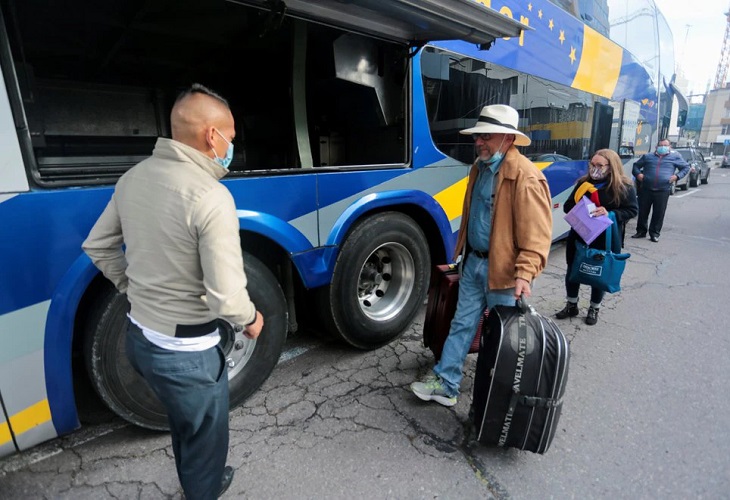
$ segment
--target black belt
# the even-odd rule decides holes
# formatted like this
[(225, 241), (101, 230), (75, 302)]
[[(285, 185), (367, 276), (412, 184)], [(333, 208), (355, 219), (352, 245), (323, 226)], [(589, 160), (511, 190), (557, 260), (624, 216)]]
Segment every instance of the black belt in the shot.
[(204, 336), (209, 334), (215, 332), (218, 326), (217, 319), (204, 324), (190, 325), (176, 325), (175, 334), (174, 336), (178, 338), (191, 338)]
[(472, 253), (476, 255), (478, 257), (482, 259), (487, 259), (488, 257), (488, 250), (486, 251), (472, 250)]

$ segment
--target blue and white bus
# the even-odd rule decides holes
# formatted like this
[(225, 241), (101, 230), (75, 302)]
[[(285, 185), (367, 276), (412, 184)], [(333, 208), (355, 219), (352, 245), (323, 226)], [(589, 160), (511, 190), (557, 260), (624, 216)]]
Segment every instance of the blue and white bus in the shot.
[[(113, 412), (132, 423), (155, 430), (167, 427), (163, 408), (126, 361), (123, 342), (127, 304), (84, 255), (79, 247), (111, 196), (115, 179), (150, 153), (157, 137), (170, 135), (169, 112), (176, 94), (193, 82), (204, 83), (229, 99), (236, 122), (235, 157), (224, 181), (236, 201), (250, 293), (267, 320), (263, 334), (254, 342), (225, 329), (222, 341), (228, 359), (232, 406), (240, 403), (260, 386), (275, 366), (288, 334), (311, 324), (359, 349), (374, 349), (401, 335), (423, 304), (432, 264), (447, 262), (452, 256), (474, 144), (457, 130), (472, 125), (484, 104), (507, 103), (520, 111), (520, 128), (532, 137), (532, 145), (524, 150), (546, 173), (554, 199), (556, 240), (566, 232), (561, 205), (593, 150), (631, 142), (638, 153), (655, 143), (671, 105), (671, 87), (663, 73), (610, 39), (611, 25), (585, 24), (603, 17), (582, 12), (571, 2), (492, 0), (311, 0), (181, 0), (176, 2), (129, 0), (0, 0), (0, 457), (79, 428), (84, 385), (90, 385)], [(604, 0), (587, 3), (609, 8)]]

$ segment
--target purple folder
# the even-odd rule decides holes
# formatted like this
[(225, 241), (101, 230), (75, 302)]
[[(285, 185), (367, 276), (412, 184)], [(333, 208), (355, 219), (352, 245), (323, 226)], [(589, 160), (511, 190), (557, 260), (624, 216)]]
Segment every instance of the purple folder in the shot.
[(592, 202), (585, 196), (563, 217), (568, 223), (588, 245), (591, 243), (613, 223), (611, 219), (607, 216), (598, 216), (592, 217), (589, 212), (589, 206)]

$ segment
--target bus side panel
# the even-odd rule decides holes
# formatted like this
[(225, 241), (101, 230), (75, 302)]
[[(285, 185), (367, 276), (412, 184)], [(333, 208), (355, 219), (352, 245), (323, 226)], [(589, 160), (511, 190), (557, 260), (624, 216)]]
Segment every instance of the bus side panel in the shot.
[(12, 444), (11, 431), (20, 450), (57, 436), (51, 420), (49, 403), (46, 396), (43, 339), (43, 325), (50, 301), (46, 301), (0, 316), (0, 391), (8, 417), (9, 429), (7, 433), (0, 431), (0, 446)]
[[(319, 245), (316, 220), (317, 210), (316, 173), (310, 174), (290, 175), (239, 179), (232, 178), (222, 181), (234, 197), (236, 207), (241, 223), (241, 228), (257, 232), (274, 240), (288, 252), (300, 252), (308, 250)], [(290, 227), (278, 224), (274, 227), (266, 227), (267, 223), (277, 221), (285, 221)], [(243, 241), (241, 245), (245, 248), (247, 242)]]
[[(0, 458), (11, 454), (15, 452), (16, 450), (10, 431), (9, 424), (6, 419), (4, 412), (0, 412)], [(0, 395), (0, 403), (2, 403), (2, 399)]]
[(563, 161), (551, 163), (536, 163), (536, 166), (541, 169), (547, 180), (551, 192), (553, 212), (553, 231), (552, 235), (553, 241), (560, 239), (567, 235), (570, 228), (564, 218), (565, 214), (563, 208), (565, 202), (570, 195), (575, 185), (575, 180), (587, 172), (587, 161)]
[[(407, 173), (325, 207), (320, 210), (320, 234), (328, 249), (323, 256), (325, 260), (323, 267), (328, 274), (327, 283), (332, 272), (337, 253), (334, 248), (341, 245), (349, 227), (367, 211), (402, 204), (414, 205), (426, 210), (438, 227), (445, 252), (449, 256), (453, 251), (455, 242), (452, 218), (456, 217), (460, 218), (463, 192), (452, 199), (458, 199), (458, 210), (443, 206), (437, 201), (438, 195), (452, 186), (462, 183), (467, 169), (462, 165), (458, 167), (439, 167), (409, 170)], [(320, 189), (325, 192), (333, 190), (342, 183), (357, 182), (357, 176), (362, 176), (364, 172), (320, 174)]]
[(0, 204), (0, 219), (3, 223), (0, 227), (0, 259), (13, 265), (0, 267), (0, 314), (19, 309), (50, 299), (62, 277), (82, 252), (81, 244), (111, 196), (112, 190), (108, 188), (98, 189), (68, 189), (49, 192), (32, 192), (16, 196)]
[(72, 371), (71, 346), (73, 338), (76, 313), (83, 294), (93, 279), (99, 272), (88, 257), (82, 253), (61, 280), (53, 295), (46, 325), (45, 346), (46, 353), (55, 353), (45, 358), (47, 389), (54, 425), (59, 434), (64, 434), (80, 427), (75, 404)]
[[(71, 378), (71, 340), (75, 311), (78, 300), (71, 300), (67, 289), (62, 286), (63, 278), (72, 264), (81, 254), (81, 242), (110, 197), (111, 189), (97, 189), (26, 193), (7, 199), (0, 206), (0, 217), (4, 222), (0, 228), (0, 260), (13, 264), (0, 267), (0, 389), (8, 414), (10, 427), (21, 450), (78, 427)], [(85, 284), (78, 285), (77, 296), (81, 294)], [(63, 308), (67, 311), (63, 315), (52, 312)]]

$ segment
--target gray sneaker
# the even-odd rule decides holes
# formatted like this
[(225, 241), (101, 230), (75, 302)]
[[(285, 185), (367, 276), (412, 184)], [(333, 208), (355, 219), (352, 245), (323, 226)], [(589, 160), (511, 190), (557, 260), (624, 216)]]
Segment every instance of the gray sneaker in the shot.
[(451, 407), (457, 403), (457, 397), (452, 397), (448, 395), (440, 377), (439, 377), (432, 373), (428, 375), (421, 381), (412, 383), (410, 387), (413, 393), (422, 400), (427, 401), (431, 401), (432, 400), (444, 406)]

